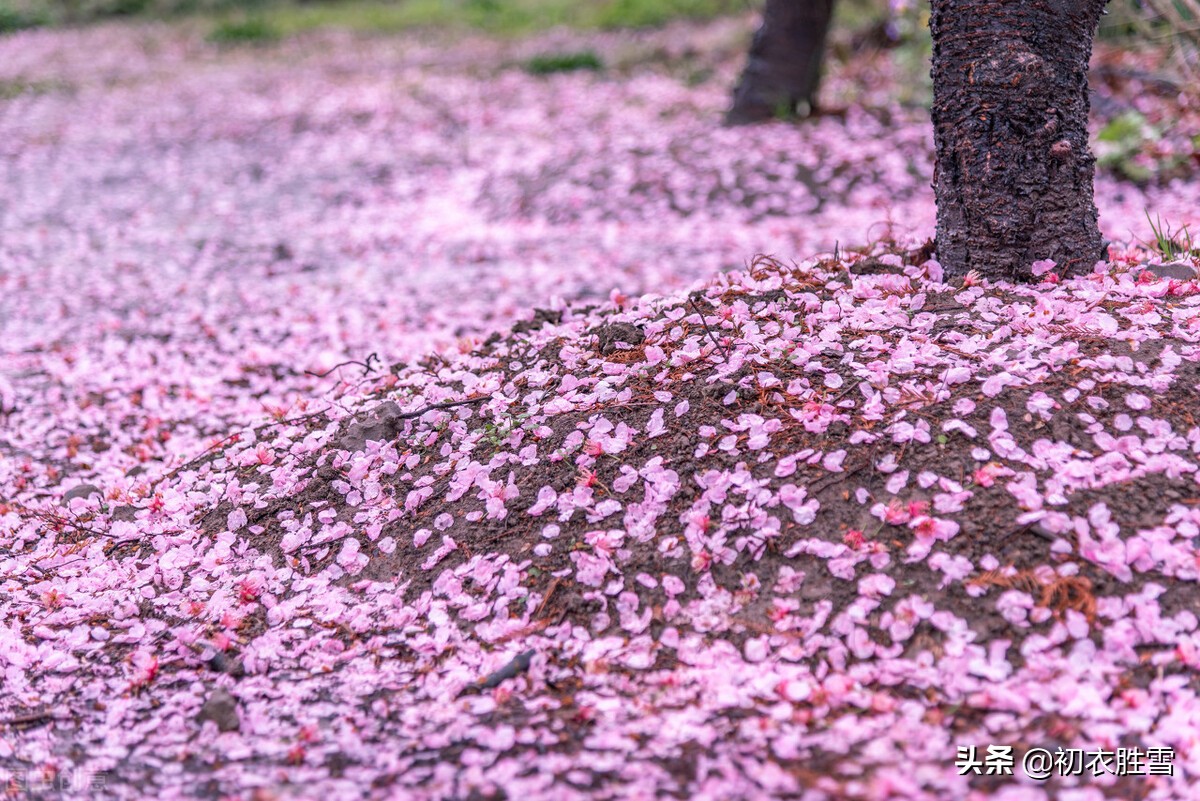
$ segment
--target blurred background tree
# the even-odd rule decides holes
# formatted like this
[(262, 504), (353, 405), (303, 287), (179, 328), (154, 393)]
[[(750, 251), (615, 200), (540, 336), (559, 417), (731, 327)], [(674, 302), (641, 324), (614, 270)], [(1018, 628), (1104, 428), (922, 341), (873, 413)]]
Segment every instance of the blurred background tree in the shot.
[(833, 16), (834, 0), (766, 0), (762, 15), (762, 22), (754, 36), (745, 68), (734, 91), (733, 104), (726, 117), (729, 124), (744, 124), (775, 118), (789, 118), (799, 113), (806, 114), (814, 109), (828, 32)]

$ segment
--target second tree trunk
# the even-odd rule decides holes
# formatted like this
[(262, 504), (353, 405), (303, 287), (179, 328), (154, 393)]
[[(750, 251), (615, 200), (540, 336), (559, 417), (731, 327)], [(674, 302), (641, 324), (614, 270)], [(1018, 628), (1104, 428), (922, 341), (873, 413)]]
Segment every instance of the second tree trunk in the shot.
[(794, 114), (800, 104), (815, 105), (815, 98), (834, 0), (766, 0), (762, 24), (754, 37), (746, 67), (735, 90), (733, 104), (725, 120), (731, 124), (743, 124)]

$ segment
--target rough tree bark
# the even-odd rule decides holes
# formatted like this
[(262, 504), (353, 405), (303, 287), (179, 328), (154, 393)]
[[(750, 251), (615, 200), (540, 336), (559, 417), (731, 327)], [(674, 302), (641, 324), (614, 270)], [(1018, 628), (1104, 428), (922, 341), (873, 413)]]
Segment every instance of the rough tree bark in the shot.
[(762, 24), (756, 33), (751, 46), (747, 65), (734, 92), (733, 105), (725, 117), (728, 124), (744, 124), (776, 118), (781, 112), (794, 113), (802, 102), (813, 109), (820, 76), (820, 72), (834, 0), (766, 0)]
[(962, 275), (972, 269), (993, 280), (1029, 281), (1034, 260), (1053, 259), (1063, 275), (1087, 271), (1103, 254), (1093, 196), (1094, 158), (1088, 150), (1087, 126), (1089, 107), (1087, 72), (1094, 35), (1107, 0), (933, 0), (930, 24), (933, 43), (933, 118), (936, 153), (934, 181), (937, 206), (936, 250), (947, 276)]

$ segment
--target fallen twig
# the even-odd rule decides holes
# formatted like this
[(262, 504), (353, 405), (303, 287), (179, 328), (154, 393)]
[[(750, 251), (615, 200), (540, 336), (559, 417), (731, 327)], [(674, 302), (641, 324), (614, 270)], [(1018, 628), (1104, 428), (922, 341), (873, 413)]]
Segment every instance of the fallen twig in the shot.
[(529, 669), (535, 651), (529, 650), (516, 656), (507, 664), (478, 682), (478, 686), (482, 689), (490, 689), (500, 685), (504, 681), (516, 677)]
[(378, 369), (371, 363), (381, 361), (377, 354), (373, 352), (366, 357), (365, 362), (354, 360), (348, 360), (338, 364), (326, 371), (321, 373), (317, 373), (306, 370), (304, 374), (320, 378), (324, 378), (343, 367), (350, 365), (356, 365), (362, 367), (364, 376), (368, 375)]
[(814, 495), (830, 486), (832, 486), (846, 480), (851, 476), (859, 472), (867, 467), (870, 462), (869, 460), (842, 472), (835, 473), (827, 479), (813, 485), (808, 488), (809, 493)]
[(542, 619), (534, 622), (527, 626), (504, 635), (496, 639), (496, 644), (504, 644), (517, 639), (521, 639), (537, 633), (549, 627), (550, 623), (549, 619)]
[(467, 686), (461, 691), (460, 695), (474, 694), (497, 687), (506, 680), (514, 678), (528, 671), (532, 659), (536, 652), (532, 650), (528, 650), (519, 654), (498, 670)]
[(439, 410), (477, 403), (490, 399), (490, 396), (485, 395), (463, 400), (432, 404), (416, 411), (404, 413), (397, 415), (396, 419), (410, 419), (418, 417), (430, 411)]
[(248, 431), (240, 431), (229, 434), (207, 448), (201, 454), (161, 476), (150, 485), (151, 492), (161, 483), (176, 476), (181, 472), (204, 461), (226, 445), (236, 443), (247, 433), (252, 433), (257, 437), (262, 432), (272, 427), (292, 424), (311, 419), (326, 414), (331, 406), (323, 409), (296, 417), (272, 421), (253, 428)]
[(830, 403), (830, 405), (835, 406), (847, 395), (861, 384), (864, 379), (859, 378), (835, 397)]
[(702, 324), (715, 347), (723, 353), (723, 357), (727, 362), (729, 357), (728, 350), (718, 342), (713, 332), (706, 321), (703, 313), (693, 299), (689, 298), (689, 302), (700, 318)]
[(532, 617), (534, 620), (538, 619), (559, 586), (562, 580), (560, 577), (555, 577), (550, 584), (546, 593), (534, 614)]
[(0, 721), (0, 726), (15, 727), (29, 727), (37, 725), (43, 725), (57, 718), (50, 709), (42, 709), (28, 711)]

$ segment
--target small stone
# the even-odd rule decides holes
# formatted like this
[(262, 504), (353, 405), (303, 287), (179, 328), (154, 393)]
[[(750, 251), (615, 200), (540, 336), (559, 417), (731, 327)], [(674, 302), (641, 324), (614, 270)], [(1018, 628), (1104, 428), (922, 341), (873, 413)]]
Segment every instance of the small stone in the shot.
[(350, 424), (336, 443), (336, 447), (353, 452), (364, 450), (367, 441), (389, 441), (396, 438), (402, 427), (402, 413), (400, 408), (394, 401), (385, 401)]
[(515, 677), (527, 671), (536, 652), (530, 649), (518, 655), (503, 667), (484, 678), (478, 683), (481, 688), (490, 689), (499, 686), (502, 682)]
[(1167, 278), (1179, 280), (1189, 280), (1197, 277), (1197, 272), (1195, 268), (1186, 262), (1172, 262), (1164, 264), (1143, 264), (1142, 267), (1160, 278)]
[(217, 650), (210, 659), (208, 659), (206, 663), (209, 668), (215, 672), (222, 673), (238, 678), (244, 676), (245, 670), (242, 661), (234, 656), (227, 655)]
[(111, 515), (112, 521), (135, 522), (137, 509), (129, 505), (122, 505), (113, 508)]
[(729, 392), (738, 389), (735, 384), (727, 382), (718, 381), (707, 385), (700, 390), (701, 394), (710, 399), (717, 400), (723, 399)]
[(645, 341), (645, 335), (641, 329), (630, 323), (613, 323), (597, 327), (588, 333), (597, 337), (598, 341), (598, 349), (601, 354), (607, 355), (617, 350), (616, 344), (621, 343), (635, 347)]
[(69, 506), (70, 501), (76, 498), (87, 498), (94, 494), (103, 495), (102, 490), (94, 485), (88, 484), (81, 484), (69, 490), (64, 496), (62, 503)]
[(552, 325), (557, 325), (561, 323), (563, 315), (561, 311), (543, 309), (539, 308), (534, 310), (534, 317), (530, 320), (520, 321), (515, 324), (512, 329), (514, 333), (526, 333), (538, 330), (547, 324)]
[(202, 707), (196, 718), (197, 723), (202, 724), (207, 721), (211, 721), (215, 723), (219, 731), (224, 732), (240, 730), (240, 719), (237, 712), (237, 701), (228, 690), (218, 687), (212, 691)]

